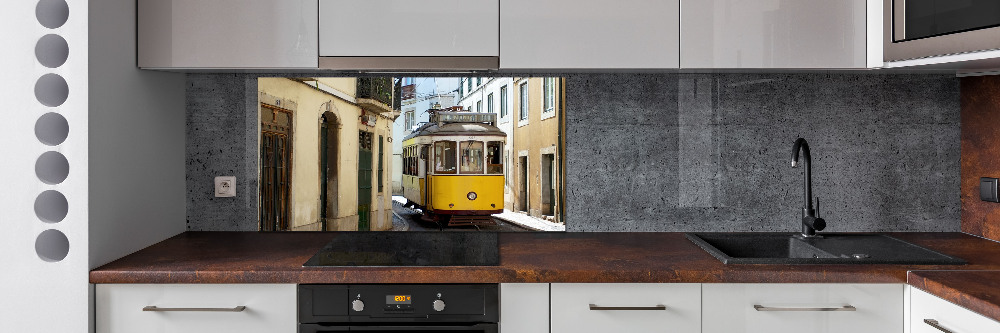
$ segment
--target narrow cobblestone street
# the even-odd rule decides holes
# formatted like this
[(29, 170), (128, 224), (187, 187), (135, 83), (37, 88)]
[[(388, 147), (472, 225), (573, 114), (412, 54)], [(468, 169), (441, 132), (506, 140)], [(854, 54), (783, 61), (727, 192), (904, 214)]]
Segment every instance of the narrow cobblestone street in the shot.
[(392, 231), (452, 231), (456, 232), (469, 231), (493, 231), (518, 232), (533, 231), (500, 219), (494, 218), (498, 225), (478, 226), (473, 226), (441, 227), (435, 223), (422, 220), (420, 211), (403, 207), (401, 203), (393, 200), (393, 227)]

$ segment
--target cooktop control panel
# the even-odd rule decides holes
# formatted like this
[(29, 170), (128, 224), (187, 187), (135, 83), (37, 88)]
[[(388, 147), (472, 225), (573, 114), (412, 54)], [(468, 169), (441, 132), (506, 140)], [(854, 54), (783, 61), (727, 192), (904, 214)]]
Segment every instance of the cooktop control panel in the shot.
[(299, 285), (300, 321), (305, 322), (366, 322), (377, 321), (381, 322), (404, 321), (452, 321), (456, 322), (489, 321), (498, 317), (498, 286), (493, 284), (436, 285), (421, 284), (409, 285)]

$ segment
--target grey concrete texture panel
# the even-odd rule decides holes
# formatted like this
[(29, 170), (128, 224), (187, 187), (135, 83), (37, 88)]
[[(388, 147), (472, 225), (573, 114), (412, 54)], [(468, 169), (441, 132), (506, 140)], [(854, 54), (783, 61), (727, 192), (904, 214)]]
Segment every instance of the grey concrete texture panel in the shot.
[(803, 201), (802, 168), (790, 168), (792, 142), (798, 137), (809, 139), (813, 161), (813, 193), (821, 199), (821, 214), (828, 222), (827, 231), (958, 231), (960, 227), (959, 172), (959, 80), (948, 75), (798, 74), (645, 74), (641, 75), (575, 75), (567, 78), (567, 231), (798, 231)]
[[(257, 117), (256, 105), (257, 89), (256, 76), (237, 74), (188, 74), (186, 81), (186, 105), (187, 131), (186, 135), (187, 175), (187, 230), (202, 231), (258, 231), (257, 222)], [(219, 198), (214, 197), (214, 180), (215, 176), (236, 176), (237, 197)]]

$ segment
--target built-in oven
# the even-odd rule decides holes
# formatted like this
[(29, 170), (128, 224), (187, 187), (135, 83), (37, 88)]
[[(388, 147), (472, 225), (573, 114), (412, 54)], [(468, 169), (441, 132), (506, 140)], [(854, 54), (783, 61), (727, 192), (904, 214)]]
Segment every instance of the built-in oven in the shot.
[(299, 333), (339, 332), (367, 332), (372, 333), (417, 332), (493, 333), (498, 333), (499, 307), (498, 285), (494, 284), (431, 285), (426, 284), (368, 285), (303, 284), (298, 286)]
[(889, 61), (897, 61), (972, 52), (1000, 49), (1000, 1), (994, 0), (884, 0), (884, 60)]

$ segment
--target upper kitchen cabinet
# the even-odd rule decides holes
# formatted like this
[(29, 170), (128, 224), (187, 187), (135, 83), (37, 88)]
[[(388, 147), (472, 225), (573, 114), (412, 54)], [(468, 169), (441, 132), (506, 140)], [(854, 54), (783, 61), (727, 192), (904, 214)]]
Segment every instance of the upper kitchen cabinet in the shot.
[(257, 68), (317, 68), (317, 18), (318, 12), (316, 0), (258, 0), (250, 2), (242, 0), (138, 0), (138, 66), (143, 68), (198, 69)]
[(326, 69), (395, 69), (418, 70), (451, 69), (495, 69), (499, 67), (500, 45), (500, 0), (319, 0), (319, 66)]
[(680, 32), (681, 68), (859, 68), (882, 67), (881, 1), (863, 0), (797, 0), (682, 0)]
[(500, 4), (500, 68), (506, 69), (647, 69), (678, 68), (679, 62), (679, 4), (678, 0), (621, 0), (617, 1), (579, 0), (503, 0)]

